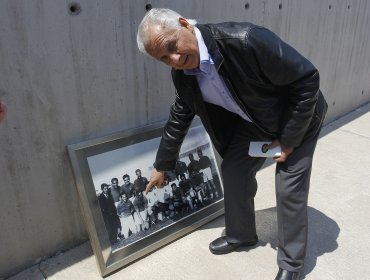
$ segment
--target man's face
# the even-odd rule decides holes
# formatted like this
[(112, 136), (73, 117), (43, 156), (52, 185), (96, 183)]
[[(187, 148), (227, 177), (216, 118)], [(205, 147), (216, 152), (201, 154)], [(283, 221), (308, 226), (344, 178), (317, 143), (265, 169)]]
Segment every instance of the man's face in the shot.
[(114, 180), (112, 182), (111, 180), (112, 186), (113, 188), (117, 188), (118, 184), (118, 181)]
[(136, 174), (139, 179), (141, 176), (141, 171), (137, 171)]
[(108, 187), (106, 186), (104, 186), (103, 190), (104, 194), (108, 194)]
[(153, 57), (176, 69), (184, 70), (187, 69), (193, 69), (199, 66), (199, 54), (198, 43), (195, 34), (194, 27), (189, 24), (184, 18), (179, 18), (179, 21), (182, 26), (180, 30), (171, 31), (158, 25), (149, 26), (149, 42), (146, 51)]
[(122, 194), (121, 197), (122, 201), (125, 202), (127, 201), (127, 197), (126, 194)]

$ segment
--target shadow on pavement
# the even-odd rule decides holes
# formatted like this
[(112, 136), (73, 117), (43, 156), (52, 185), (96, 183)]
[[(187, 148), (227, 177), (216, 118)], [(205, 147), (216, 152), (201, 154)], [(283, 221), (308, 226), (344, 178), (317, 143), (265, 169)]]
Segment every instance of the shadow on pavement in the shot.
[[(302, 272), (304, 276), (310, 273), (316, 265), (317, 259), (320, 256), (336, 250), (338, 246), (337, 239), (339, 235), (340, 229), (337, 223), (329, 217), (315, 208), (309, 207), (308, 210), (309, 221), (308, 244), (307, 252), (304, 271)], [(256, 216), (257, 230), (261, 245), (263, 246), (269, 244), (276, 251), (278, 246), (277, 232), (276, 207), (256, 211)]]
[[(315, 268), (317, 262), (317, 258), (327, 253), (335, 251), (338, 247), (337, 241), (340, 231), (338, 224), (332, 219), (320, 211), (312, 207), (308, 207), (309, 225), (307, 253), (305, 263), (305, 267), (302, 273), (303, 278)], [(256, 219), (257, 233), (259, 238), (259, 242), (257, 246), (265, 246), (268, 244), (276, 251), (278, 246), (277, 231), (277, 218), (276, 207), (265, 209), (256, 211)], [(221, 227), (225, 226), (223, 216), (200, 228), (203, 229)], [(239, 249), (242, 250), (247, 251), (253, 248)]]

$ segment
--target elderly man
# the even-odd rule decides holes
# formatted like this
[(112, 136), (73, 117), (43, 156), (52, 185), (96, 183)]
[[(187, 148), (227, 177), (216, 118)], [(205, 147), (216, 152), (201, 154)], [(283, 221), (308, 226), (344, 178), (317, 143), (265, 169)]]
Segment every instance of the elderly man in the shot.
[(319, 88), (319, 72), (308, 60), (270, 31), (265, 28), (248, 23), (197, 24), (168, 9), (152, 9), (146, 14), (139, 27), (137, 38), (139, 50), (172, 67), (172, 77), (176, 90), (176, 94), (157, 154), (152, 175), (146, 191), (163, 184), (164, 171), (173, 169), (184, 137), (195, 115), (199, 116), (213, 143), (223, 160), (221, 168), (224, 187), (225, 219), (225, 236), (220, 237), (210, 243), (210, 251), (215, 254), (229, 253), (242, 246), (252, 246), (258, 243), (255, 222), (254, 199), (257, 189), (256, 174), (266, 159), (248, 156), (250, 141), (271, 141), (269, 148), (281, 146), (281, 155), (276, 158), (276, 189), (278, 232), (278, 255), (277, 260), (279, 268), (276, 280), (299, 279), (299, 273), (304, 264), (307, 241), (307, 202), (312, 161), (312, 157), (327, 108), (327, 105)]

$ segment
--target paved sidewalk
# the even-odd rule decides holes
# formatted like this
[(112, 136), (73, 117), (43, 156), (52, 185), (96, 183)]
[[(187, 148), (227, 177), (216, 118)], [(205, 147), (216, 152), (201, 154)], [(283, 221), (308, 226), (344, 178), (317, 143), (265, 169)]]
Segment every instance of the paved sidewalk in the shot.
[[(359, 280), (370, 279), (370, 155), (370, 103), (324, 127), (318, 143), (314, 160), (309, 202), (309, 216), (310, 224), (308, 254), (303, 279), (322, 280), (332, 280), (348, 279)], [(274, 186), (274, 165), (269, 165), (258, 173), (259, 189), (256, 198), (257, 220), (257, 228), (260, 241), (257, 246), (249, 250), (242, 250), (227, 255), (215, 256), (208, 251), (208, 243), (221, 235), (224, 228), (223, 216), (197, 230), (105, 278), (107, 279), (170, 280), (176, 279), (197, 280), (218, 279), (273, 280), (277, 272), (276, 259), (277, 231)], [(48, 279), (88, 280), (101, 279), (89, 242), (43, 262), (38, 266), (32, 267), (10, 278), (11, 280), (30, 279), (44, 279), (43, 273)]]

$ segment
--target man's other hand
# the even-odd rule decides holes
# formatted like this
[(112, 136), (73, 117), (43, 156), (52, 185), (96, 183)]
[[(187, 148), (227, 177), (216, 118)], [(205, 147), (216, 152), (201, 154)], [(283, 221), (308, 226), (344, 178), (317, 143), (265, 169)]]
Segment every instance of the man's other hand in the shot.
[(6, 107), (5, 102), (4, 104), (1, 100), (0, 102), (0, 122), (4, 120), (6, 115)]
[(149, 182), (146, 187), (145, 193), (147, 194), (154, 186), (156, 186), (160, 188), (164, 186), (163, 185), (165, 180), (165, 172), (163, 171), (159, 171), (156, 169), (154, 169), (151, 175)]
[(276, 139), (270, 144), (268, 148), (271, 149), (276, 147), (279, 146), (281, 147), (281, 155), (278, 157), (274, 157), (274, 159), (277, 163), (281, 163), (285, 162), (287, 158), (294, 150), (294, 148), (288, 147), (286, 147), (280, 144), (279, 140)]

